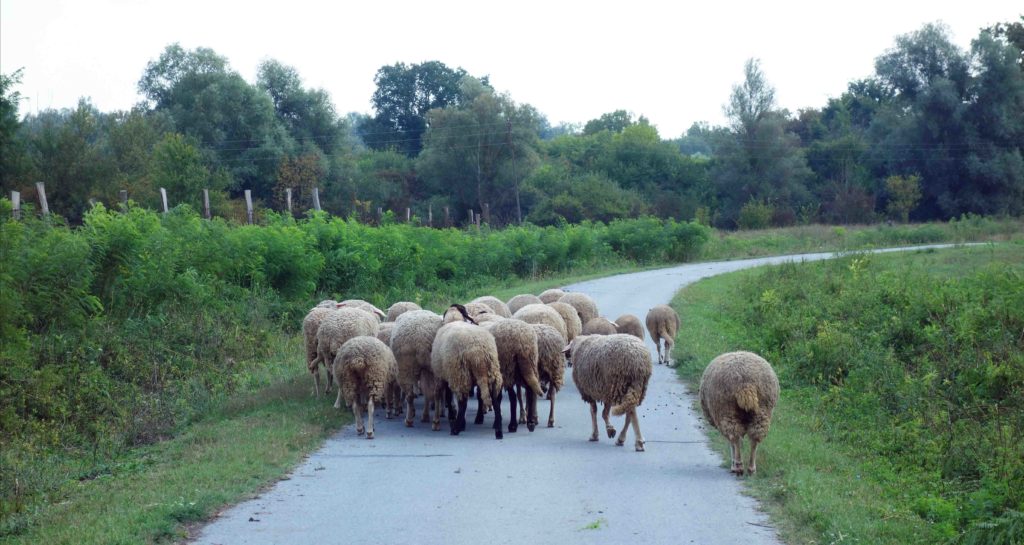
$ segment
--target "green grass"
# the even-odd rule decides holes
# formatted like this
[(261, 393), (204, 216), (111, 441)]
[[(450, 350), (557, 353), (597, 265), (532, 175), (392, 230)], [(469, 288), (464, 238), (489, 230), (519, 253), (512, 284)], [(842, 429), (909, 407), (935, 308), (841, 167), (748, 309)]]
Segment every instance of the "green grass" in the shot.
[[(921, 500), (949, 487), (933, 472), (899, 463), (827, 430), (843, 417), (835, 414), (826, 399), (830, 389), (790, 385), (783, 376), (783, 390), (774, 414), (771, 431), (758, 453), (758, 475), (746, 480), (748, 493), (759, 499), (786, 543), (858, 543), (919, 544), (944, 543), (958, 531), (946, 522), (925, 520)], [(734, 350), (751, 349), (751, 325), (736, 316), (735, 307), (741, 286), (751, 283), (760, 271), (750, 270), (703, 280), (679, 292), (671, 302), (683, 319), (675, 350), (679, 374), (695, 392), (705, 365), (717, 354)], [(970, 274), (989, 262), (1024, 265), (1024, 245), (1019, 243), (870, 257), (870, 259), (920, 267), (937, 276), (951, 278)], [(721, 435), (709, 427), (713, 449), (721, 455), (724, 472), (730, 451)]]

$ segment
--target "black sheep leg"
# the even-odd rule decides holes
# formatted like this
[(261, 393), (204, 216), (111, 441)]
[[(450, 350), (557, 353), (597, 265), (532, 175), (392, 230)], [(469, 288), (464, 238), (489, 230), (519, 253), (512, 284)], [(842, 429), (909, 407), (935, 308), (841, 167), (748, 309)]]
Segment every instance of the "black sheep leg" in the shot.
[(527, 427), (530, 432), (534, 431), (538, 421), (537, 410), (537, 396), (531, 388), (527, 387), (526, 390), (526, 399)]
[(479, 387), (474, 387), (476, 392), (477, 406), (477, 411), (476, 416), (474, 422), (477, 426), (484, 422), (485, 413), (483, 400), (480, 391)]
[(509, 433), (514, 433), (518, 430), (517, 407), (517, 397), (515, 391), (514, 386), (508, 386), (506, 390), (509, 396), (510, 404), (510, 409), (508, 429)]
[(458, 435), (460, 432), (465, 430), (466, 424), (465, 415), (468, 403), (468, 397), (460, 397), (458, 404), (458, 411), (457, 416), (454, 420), (450, 422), (451, 426), (451, 435)]
[(492, 403), (495, 414), (494, 427), (496, 439), (503, 439), (501, 406), (502, 398), (502, 392), (500, 388), (493, 388), (491, 391), (492, 399)]

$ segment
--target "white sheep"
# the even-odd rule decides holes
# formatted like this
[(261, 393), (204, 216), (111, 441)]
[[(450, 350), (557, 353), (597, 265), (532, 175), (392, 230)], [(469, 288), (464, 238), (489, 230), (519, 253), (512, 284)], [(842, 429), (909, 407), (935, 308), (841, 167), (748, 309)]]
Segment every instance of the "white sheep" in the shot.
[(335, 307), (333, 306), (319, 306), (315, 307), (304, 317), (302, 326), (307, 368), (312, 375), (314, 380), (314, 385), (313, 394), (318, 398), (320, 394), (320, 361), (317, 357), (317, 332), (323, 320)]
[[(447, 402), (453, 394), (459, 403), (456, 414), (449, 405), (449, 417), (452, 435), (457, 435), (466, 428), (465, 416), (469, 398), (472, 394), (474, 387), (478, 388), (481, 400), (481, 411), (485, 412), (492, 407), (495, 413), (494, 428), (496, 439), (503, 439), (501, 404), (503, 383), (495, 338), (485, 329), (473, 323), (463, 307), (461, 312), (467, 321), (456, 321), (445, 324), (438, 331), (431, 354), (431, 368), (441, 384), (434, 397), (440, 397), (442, 389)], [(435, 417), (435, 427), (439, 426), (439, 419)]]
[(614, 320), (618, 333), (631, 334), (644, 341), (644, 329), (638, 317), (632, 314), (623, 314)]
[(553, 289), (548, 289), (539, 294), (538, 298), (539, 297), (543, 303), (548, 304), (556, 302), (567, 293), (560, 289), (556, 288), (551, 288)]
[(538, 297), (531, 294), (520, 294), (511, 298), (508, 302), (508, 307), (513, 316), (518, 310), (527, 305), (534, 304), (541, 304), (544, 302)]
[(528, 323), (535, 324), (545, 324), (554, 327), (564, 339), (568, 342), (565, 322), (557, 311), (548, 305), (541, 303), (525, 305), (514, 313), (513, 317)]
[[(482, 324), (495, 339), (502, 376), (502, 382), (509, 397), (510, 408), (508, 430), (511, 434), (516, 432), (520, 421), (517, 417), (517, 399), (526, 418), (521, 420), (526, 424), (529, 431), (533, 432), (538, 421), (537, 412), (537, 396), (542, 395), (538, 371), (538, 340), (536, 331), (531, 324), (515, 319), (502, 319)], [(521, 388), (526, 388), (526, 403), (524, 406), (515, 391)], [(477, 424), (482, 423), (483, 415), (478, 411)]]
[(559, 299), (560, 302), (567, 303), (575, 308), (579, 316), (581, 324), (585, 324), (589, 321), (599, 316), (598, 308), (596, 302), (586, 294), (578, 292), (569, 292)]
[[(337, 352), (344, 343), (355, 336), (375, 336), (380, 325), (377, 317), (365, 311), (351, 307), (342, 307), (328, 313), (322, 320), (317, 330), (317, 356), (311, 366), (322, 363), (327, 367), (328, 377), (326, 392), (331, 390), (334, 376), (332, 370), (333, 365)], [(316, 386), (319, 391), (319, 373), (315, 372), (314, 377)]]
[(554, 427), (555, 398), (557, 393), (564, 385), (565, 360), (563, 339), (556, 329), (544, 324), (531, 324), (537, 333), (538, 345), (538, 373), (542, 384), (547, 386), (547, 397), (550, 401), (549, 417), (547, 427)]
[(742, 437), (748, 435), (750, 442), (750, 451), (746, 472), (751, 475), (756, 472), (756, 451), (759, 444), (766, 436), (769, 430), (773, 411), (779, 396), (779, 382), (770, 364), (760, 356), (750, 352), (741, 351), (727, 353), (717, 356), (706, 368), (702, 376), (699, 388), (699, 395), (702, 411), (706, 420), (729, 440), (732, 454), (732, 472), (741, 476), (744, 471), (742, 460)]
[(395, 322), (400, 315), (411, 310), (421, 310), (421, 307), (417, 303), (408, 301), (400, 301), (391, 305), (388, 309), (385, 320), (387, 322)]
[(355, 413), (357, 435), (364, 435), (363, 414), (364, 407), (368, 415), (368, 426), (365, 430), (367, 439), (374, 439), (374, 402), (387, 404), (386, 418), (392, 418), (391, 404), (389, 398), (398, 379), (397, 364), (390, 348), (375, 337), (363, 336), (352, 338), (344, 343), (338, 351), (334, 364), (334, 373), (339, 389), (334, 407), (340, 409), (343, 397)]
[(566, 340), (570, 341), (582, 333), (582, 324), (580, 320), (579, 315), (574, 307), (567, 303), (557, 302), (547, 303), (547, 305), (555, 310), (562, 317), (566, 327)]
[(592, 319), (584, 324), (581, 335), (610, 335), (618, 333), (617, 325), (603, 317), (599, 316)]
[(609, 438), (615, 437), (615, 430), (609, 420), (609, 408), (615, 416), (626, 414), (625, 422), (616, 442), (616, 446), (622, 446), (631, 422), (634, 427), (636, 451), (643, 451), (645, 442), (640, 429), (636, 409), (643, 401), (653, 369), (649, 352), (643, 342), (631, 335), (617, 334), (613, 335), (582, 335), (573, 340), (566, 348), (573, 361), (573, 380), (584, 401), (590, 404), (592, 423), (591, 441), (598, 441), (597, 415), (597, 402), (604, 403), (603, 417)]
[(506, 303), (495, 297), (491, 296), (481, 296), (470, 302), (473, 303), (482, 303), (490, 307), (495, 314), (503, 318), (511, 318), (512, 313)]
[(379, 322), (386, 320), (387, 314), (367, 301), (359, 299), (349, 299), (341, 302), (337, 304), (337, 308), (357, 308), (366, 312), (375, 317)]
[[(667, 305), (655, 305), (648, 313), (645, 320), (648, 331), (657, 348), (658, 358), (658, 363), (672, 364), (670, 356), (676, 334), (680, 326), (680, 318), (674, 309)], [(662, 340), (664, 344), (664, 356), (662, 356)]]
[[(425, 397), (423, 423), (430, 422), (430, 406), (434, 399), (434, 393), (436, 389), (435, 380), (431, 366), (431, 352), (435, 337), (442, 324), (442, 317), (428, 310), (417, 310), (403, 313), (395, 323), (391, 335), (390, 346), (397, 362), (399, 373), (399, 383), (407, 404), (405, 423), (406, 427), (412, 427), (415, 414), (415, 389), (418, 384)], [(439, 430), (439, 425), (434, 430)]]

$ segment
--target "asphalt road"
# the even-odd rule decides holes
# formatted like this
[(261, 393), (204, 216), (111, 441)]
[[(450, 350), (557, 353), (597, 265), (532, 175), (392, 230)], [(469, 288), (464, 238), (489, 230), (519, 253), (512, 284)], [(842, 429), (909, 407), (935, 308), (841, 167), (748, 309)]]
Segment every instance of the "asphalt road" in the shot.
[[(671, 368), (655, 364), (647, 396), (638, 411), (647, 452), (634, 452), (632, 429), (621, 448), (603, 434), (599, 442), (590, 442), (589, 406), (581, 401), (567, 369), (565, 388), (557, 395), (555, 428), (538, 427), (532, 434), (524, 427), (495, 441), (489, 415), (483, 426), (468, 424), (467, 432), (452, 438), (443, 420), (441, 432), (433, 432), (417, 418), (414, 428), (404, 428), (401, 419), (385, 420), (381, 411), (376, 419), (376, 438), (371, 441), (358, 436), (350, 425), (331, 438), (286, 478), (256, 498), (226, 510), (198, 533), (197, 544), (379, 544), (454, 545), (487, 543), (572, 544), (776, 544), (780, 542), (754, 500), (742, 494), (742, 480), (732, 476), (709, 446), (702, 424), (691, 407), (692, 397)], [(765, 264), (831, 258), (832, 253), (693, 264), (609, 277), (568, 286), (568, 290), (585, 292), (597, 301), (601, 314), (611, 319), (629, 312), (643, 319), (650, 306), (668, 302), (679, 289), (702, 278)], [(548, 402), (540, 399), (537, 412), (545, 424)], [(761, 449), (771, 449), (771, 435)], [(623, 416), (612, 419), (620, 429)], [(655, 345), (646, 338), (653, 355)]]

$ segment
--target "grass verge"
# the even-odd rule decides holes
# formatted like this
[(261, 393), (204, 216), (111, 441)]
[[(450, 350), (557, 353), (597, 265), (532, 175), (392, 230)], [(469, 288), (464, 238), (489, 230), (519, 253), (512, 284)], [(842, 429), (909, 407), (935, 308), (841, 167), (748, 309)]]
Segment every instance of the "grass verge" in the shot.
[[(828, 397), (836, 395), (836, 387), (796, 386), (783, 375), (781, 396), (773, 417), (772, 430), (759, 452), (758, 475), (746, 480), (748, 492), (759, 499), (786, 543), (851, 543), (926, 544), (947, 542), (956, 530), (922, 508), (920, 499), (950, 487), (934, 470), (908, 465), (905, 458), (886, 456), (835, 431), (848, 425), (829, 403)], [(671, 304), (683, 318), (675, 352), (679, 375), (696, 391), (704, 367), (715, 355), (734, 350), (753, 349), (753, 327), (736, 312), (737, 305), (752, 304), (739, 299), (742, 286), (751, 284), (760, 272), (756, 269), (711, 278), (692, 285), (678, 293)], [(1024, 260), (1024, 246), (1020, 243), (870, 257), (874, 260), (898, 263), (927, 270), (946, 279), (968, 274), (990, 263), (1004, 263), (1019, 266)], [(728, 443), (713, 429), (709, 433), (714, 450), (720, 454), (725, 469), (729, 454)]]

